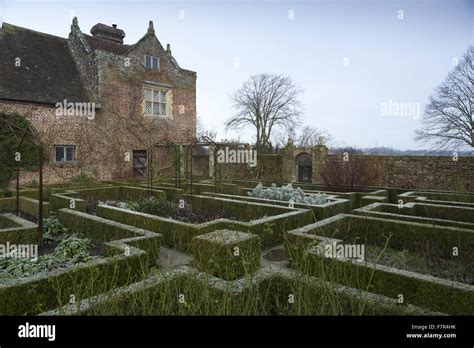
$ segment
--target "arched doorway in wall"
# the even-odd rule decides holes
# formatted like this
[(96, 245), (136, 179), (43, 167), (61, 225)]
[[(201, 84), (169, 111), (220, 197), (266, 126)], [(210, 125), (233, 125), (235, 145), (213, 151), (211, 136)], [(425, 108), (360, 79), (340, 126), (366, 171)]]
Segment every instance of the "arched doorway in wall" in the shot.
[(298, 182), (312, 182), (312, 155), (311, 155), (307, 153), (300, 153), (296, 158), (296, 178)]

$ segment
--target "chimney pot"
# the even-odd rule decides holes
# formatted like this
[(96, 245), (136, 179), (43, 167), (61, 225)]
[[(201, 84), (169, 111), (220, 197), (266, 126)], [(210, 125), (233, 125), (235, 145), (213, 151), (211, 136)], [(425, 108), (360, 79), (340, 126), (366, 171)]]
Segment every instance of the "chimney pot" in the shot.
[(112, 26), (110, 26), (100, 23), (98, 23), (91, 28), (91, 34), (95, 37), (100, 39), (107, 40), (123, 44), (123, 39), (125, 36), (125, 32), (122, 30), (118, 28), (116, 24), (112, 24)]

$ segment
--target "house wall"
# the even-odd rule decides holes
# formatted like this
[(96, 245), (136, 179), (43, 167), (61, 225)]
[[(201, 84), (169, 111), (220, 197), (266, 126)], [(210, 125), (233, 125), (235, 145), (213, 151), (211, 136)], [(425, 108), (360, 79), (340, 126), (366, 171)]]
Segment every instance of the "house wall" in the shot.
[[(164, 138), (176, 143), (189, 142), (195, 136), (196, 126), (196, 73), (178, 67), (172, 60), (170, 52), (165, 51), (158, 40), (154, 35), (146, 35), (124, 56), (100, 50), (90, 51), (85, 41), (80, 39), (80, 32), (71, 32), (69, 43), (70, 50), (82, 75), (91, 99), (77, 102), (95, 102), (96, 110), (94, 120), (83, 116), (56, 116), (56, 110), (53, 105), (0, 101), (0, 111), (13, 111), (25, 116), (42, 140), (48, 159), (44, 166), (44, 183), (64, 182), (81, 173), (93, 176), (101, 180), (130, 177), (133, 175), (133, 150), (145, 150), (154, 143)], [(172, 113), (171, 118), (144, 115), (143, 102), (143, 81), (155, 81), (173, 86), (169, 93), (169, 108)], [(76, 145), (76, 162), (69, 164), (54, 164), (53, 145), (61, 145)], [(154, 55), (160, 58), (160, 71), (146, 70), (143, 66), (144, 54)], [(22, 172), (21, 179), (23, 183), (37, 179), (37, 173)]]

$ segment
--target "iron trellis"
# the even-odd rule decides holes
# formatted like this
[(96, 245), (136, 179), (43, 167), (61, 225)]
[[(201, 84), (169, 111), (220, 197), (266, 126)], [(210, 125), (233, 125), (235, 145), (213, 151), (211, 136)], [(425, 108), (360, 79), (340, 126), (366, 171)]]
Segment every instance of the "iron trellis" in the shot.
[[(17, 151), (18, 153), (27, 135), (31, 136), (34, 144), (38, 150), (38, 166), (39, 174), (38, 199), (39, 203), (38, 212), (38, 244), (42, 246), (43, 238), (43, 145), (38, 136), (30, 126), (25, 129), (12, 122), (3, 116), (0, 115), (0, 123), (6, 124), (17, 141)], [(20, 215), (19, 202), (19, 192), (20, 170), (20, 161), (16, 161), (16, 214)], [(15, 129), (23, 134), (20, 140), (14, 129)]]
[[(153, 190), (154, 181), (153, 154), (153, 150), (159, 148), (168, 148), (173, 147), (175, 152), (175, 156), (173, 163), (174, 168), (175, 172), (175, 186), (180, 188), (181, 173), (181, 165), (180, 150), (179, 145), (172, 142), (167, 139), (160, 139), (159, 141), (149, 146), (147, 150), (147, 185), (150, 196)], [(177, 158), (176, 156), (177, 152)]]

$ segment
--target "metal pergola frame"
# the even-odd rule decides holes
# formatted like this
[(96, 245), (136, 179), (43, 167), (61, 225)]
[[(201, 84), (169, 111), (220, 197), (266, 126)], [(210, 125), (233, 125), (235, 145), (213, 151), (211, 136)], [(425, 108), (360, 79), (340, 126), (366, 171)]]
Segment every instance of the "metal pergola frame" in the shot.
[(154, 171), (153, 164), (153, 150), (159, 148), (168, 148), (173, 147), (176, 153), (178, 147), (178, 156), (177, 161), (179, 164), (178, 168), (175, 163), (176, 159), (174, 159), (173, 164), (175, 171), (175, 186), (180, 187), (181, 176), (180, 171), (181, 169), (180, 160), (181, 162), (179, 144), (176, 144), (164, 138), (155, 143), (151, 145), (147, 148), (147, 184), (150, 195), (153, 190)]
[(250, 144), (244, 143), (232, 143), (216, 142), (204, 134), (203, 136), (195, 137), (191, 143), (175, 143), (165, 138), (161, 139), (157, 142), (149, 146), (147, 150), (147, 186), (150, 194), (150, 196), (154, 186), (153, 150), (157, 148), (167, 148), (174, 147), (175, 151), (175, 158), (173, 162), (175, 173), (175, 186), (180, 189), (181, 185), (181, 148), (184, 148), (185, 152), (185, 179), (190, 183), (190, 194), (193, 194), (193, 156), (197, 148), (207, 146), (213, 148), (214, 164), (213, 172), (214, 188), (215, 192), (217, 192), (218, 185), (221, 181), (221, 166), (217, 161), (217, 151), (223, 146), (247, 146)]
[[(209, 137), (205, 135), (194, 138), (193, 142), (187, 146), (191, 148), (190, 159), (190, 193), (192, 196), (193, 192), (193, 155), (195, 151), (197, 146), (209, 146), (213, 147), (214, 165), (214, 171), (213, 175), (214, 183), (214, 191), (217, 192), (218, 179), (217, 178), (217, 166), (216, 155), (218, 147), (220, 147), (220, 143), (215, 142)], [(219, 169), (219, 173), (221, 177), (221, 172)], [(186, 176), (188, 173), (186, 171)]]
[[(37, 134), (34, 131), (30, 125), (26, 129), (19, 126), (4, 117), (0, 115), (0, 123), (5, 123), (13, 134), (18, 144), (16, 150), (19, 151), (27, 135), (31, 136), (33, 140), (33, 144), (38, 148), (38, 166), (39, 174), (38, 199), (39, 203), (38, 212), (38, 244), (42, 246), (43, 238), (43, 145)], [(20, 161), (16, 161), (16, 215), (20, 216), (19, 199), (20, 165)], [(23, 133), (20, 139), (14, 129), (18, 130)]]

